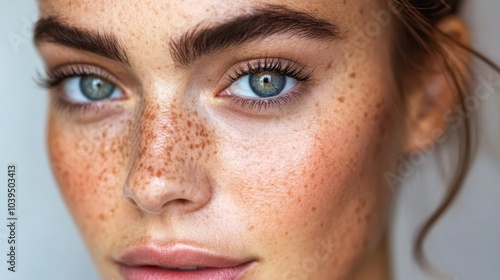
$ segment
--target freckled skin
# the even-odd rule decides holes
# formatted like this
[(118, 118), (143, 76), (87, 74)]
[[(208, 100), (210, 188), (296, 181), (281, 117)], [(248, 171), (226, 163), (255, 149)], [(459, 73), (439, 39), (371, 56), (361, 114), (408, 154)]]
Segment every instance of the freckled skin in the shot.
[[(258, 263), (248, 275), (248, 279), (350, 279), (366, 257), (376, 248), (385, 229), (390, 190), (385, 184), (383, 173), (392, 168), (401, 146), (400, 124), (391, 99), (397, 95), (389, 48), (391, 28), (387, 28), (366, 48), (352, 48), (353, 32), (337, 43), (299, 40), (293, 44), (277, 41), (272, 46), (257, 42), (204, 58), (193, 68), (185, 69), (175, 65), (168, 51), (167, 39), (179, 35), (202, 22), (220, 21), (251, 5), (250, 1), (146, 1), (94, 1), (40, 0), (41, 15), (63, 15), (71, 24), (97, 30), (110, 30), (126, 46), (132, 66), (125, 67), (76, 50), (68, 50), (57, 56), (51, 54), (66, 47), (47, 44), (39, 48), (47, 65), (65, 64), (67, 53), (81, 61), (101, 65), (124, 81), (122, 85), (127, 95), (119, 114), (86, 123), (52, 105), (48, 121), (48, 146), (53, 169), (62, 193), (104, 279), (122, 279), (112, 259), (131, 246), (153, 240), (167, 244), (192, 240), (208, 249), (239, 258), (253, 257)], [(242, 59), (246, 56), (273, 55), (290, 59), (305, 58), (303, 62), (315, 68), (315, 81), (310, 93), (296, 104), (260, 117), (244, 112), (225, 100), (214, 102), (214, 92), (224, 90), (217, 83), (234, 61), (230, 57)], [(351, 31), (362, 28), (370, 20), (368, 11), (383, 9), (379, 1), (277, 1), (262, 1), (286, 5), (312, 12)], [(309, 270), (304, 263), (309, 258), (316, 259), (317, 269)]]

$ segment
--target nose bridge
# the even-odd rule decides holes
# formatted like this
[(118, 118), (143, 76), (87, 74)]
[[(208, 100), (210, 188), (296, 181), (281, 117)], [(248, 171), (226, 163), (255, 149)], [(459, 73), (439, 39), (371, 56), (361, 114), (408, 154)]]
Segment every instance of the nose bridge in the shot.
[(210, 180), (203, 170), (202, 164), (195, 155), (200, 154), (200, 150), (196, 152), (193, 148), (198, 146), (195, 138), (191, 137), (193, 133), (193, 123), (198, 121), (192, 117), (198, 114), (188, 114), (183, 104), (176, 103), (176, 99), (170, 102), (154, 100), (144, 104), (133, 136), (135, 139), (134, 143), (135, 148), (127, 181), (124, 187), (124, 194), (127, 200), (146, 212), (159, 213), (168, 205), (180, 205), (184, 208), (197, 209), (207, 203), (211, 196)]
[(188, 152), (175, 144), (180, 142), (181, 135), (185, 133), (179, 125), (179, 119), (182, 114), (173, 110), (174, 105), (160, 106), (160, 104), (145, 104), (136, 133), (138, 145), (138, 149), (134, 163), (140, 165), (130, 171), (137, 172), (144, 168), (149, 177), (160, 177), (165, 176), (172, 180), (183, 176), (181, 166), (185, 159), (182, 153)]

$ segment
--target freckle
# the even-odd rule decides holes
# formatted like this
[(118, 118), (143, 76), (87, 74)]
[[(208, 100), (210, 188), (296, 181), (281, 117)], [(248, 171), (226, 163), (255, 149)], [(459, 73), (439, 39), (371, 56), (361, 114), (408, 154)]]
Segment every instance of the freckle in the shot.
[(353, 85), (351, 84), (349, 84), (349, 88), (352, 89), (353, 87)]
[(313, 212), (316, 211), (316, 207), (312, 207), (311, 209)]
[(369, 222), (371, 220), (371, 216), (368, 212), (368, 214), (366, 214), (364, 218), (366, 222)]
[(367, 118), (368, 116), (368, 114), (365, 110), (364, 115), (364, 117)]
[(349, 74), (350, 79), (351, 78), (355, 78), (356, 77), (356, 73), (353, 72)]
[(106, 219), (106, 215), (102, 213), (100, 213), (98, 217), (100, 220), (105, 221)]
[(338, 100), (340, 103), (343, 103), (345, 99), (345, 97), (341, 96), (343, 97), (339, 97)]
[(254, 228), (254, 226), (250, 226), (246, 229), (248, 229), (248, 231), (252, 231)]
[(188, 120), (187, 123), (188, 127), (191, 127), (192, 125), (191, 121)]

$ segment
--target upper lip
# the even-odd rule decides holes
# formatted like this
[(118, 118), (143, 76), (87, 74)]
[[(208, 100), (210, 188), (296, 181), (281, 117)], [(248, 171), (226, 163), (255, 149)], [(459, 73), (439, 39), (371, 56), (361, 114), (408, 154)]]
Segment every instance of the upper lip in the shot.
[(152, 244), (136, 246), (126, 251), (118, 257), (117, 262), (122, 265), (131, 266), (153, 266), (177, 268), (182, 267), (199, 267), (222, 268), (235, 267), (250, 262), (252, 259), (237, 258), (226, 256), (206, 249), (180, 244), (165, 247)]

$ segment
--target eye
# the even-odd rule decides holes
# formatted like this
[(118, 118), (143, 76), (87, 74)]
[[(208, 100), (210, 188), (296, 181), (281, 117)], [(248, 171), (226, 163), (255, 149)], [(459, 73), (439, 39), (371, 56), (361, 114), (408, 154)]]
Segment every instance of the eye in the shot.
[(76, 77), (68, 78), (64, 83), (63, 88), (67, 99), (72, 102), (79, 103), (85, 103), (107, 99), (116, 98), (121, 98), (121, 92), (119, 88), (112, 83), (106, 80), (96, 76), (78, 76)]
[(242, 97), (259, 98), (270, 98), (278, 96), (288, 91), (297, 85), (298, 81), (295, 79), (281, 73), (273, 71), (261, 71), (261, 72), (245, 75), (234, 81), (229, 88), (232, 94)]

